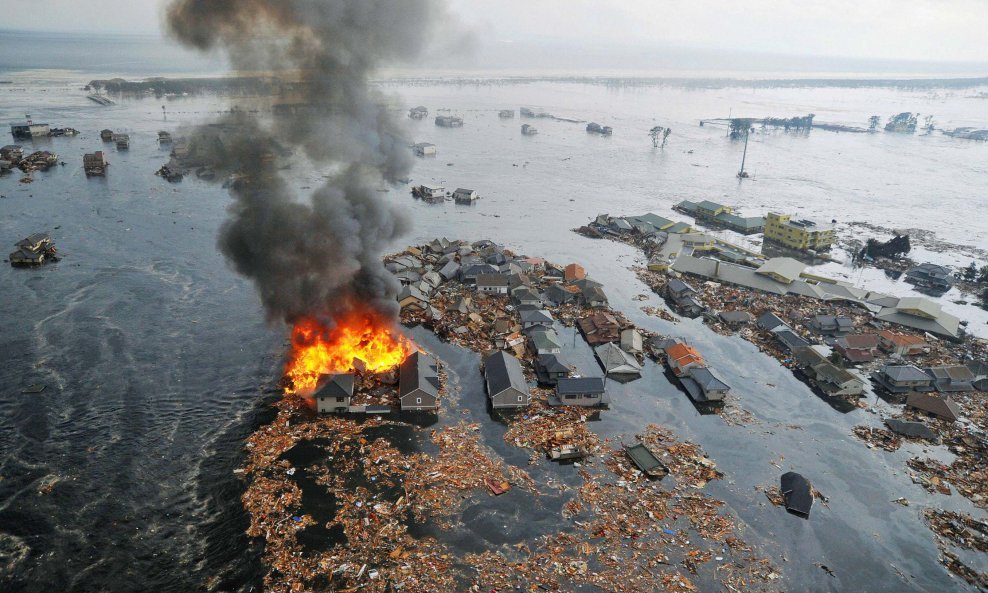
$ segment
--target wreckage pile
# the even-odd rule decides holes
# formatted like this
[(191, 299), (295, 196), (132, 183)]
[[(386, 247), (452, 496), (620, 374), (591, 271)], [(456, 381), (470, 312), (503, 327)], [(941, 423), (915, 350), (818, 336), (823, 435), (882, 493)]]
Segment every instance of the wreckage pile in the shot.
[(988, 572), (979, 572), (964, 563), (957, 554), (950, 550), (951, 546), (962, 549), (983, 552), (988, 552), (988, 523), (960, 513), (929, 509), (925, 511), (924, 516), (929, 526), (937, 535), (937, 540), (944, 565), (952, 572), (965, 579), (968, 583), (983, 589), (988, 587)]
[(58, 155), (47, 151), (37, 151), (25, 157), (18, 162), (17, 167), (26, 173), (31, 173), (37, 171), (46, 171), (58, 163)]
[(587, 425), (588, 415), (592, 413), (589, 409), (570, 406), (550, 407), (547, 399), (551, 391), (544, 389), (534, 389), (532, 395), (531, 404), (524, 415), (515, 415), (507, 419), (509, 427), (504, 436), (506, 442), (517, 447), (532, 450), (530, 463), (534, 464), (543, 457), (550, 454), (553, 448), (574, 447), (579, 453), (580, 458), (596, 455), (600, 449), (600, 439)]
[(852, 430), (853, 435), (872, 446), (880, 448), (890, 452), (898, 451), (902, 443), (903, 438), (890, 430), (865, 426), (855, 426)]

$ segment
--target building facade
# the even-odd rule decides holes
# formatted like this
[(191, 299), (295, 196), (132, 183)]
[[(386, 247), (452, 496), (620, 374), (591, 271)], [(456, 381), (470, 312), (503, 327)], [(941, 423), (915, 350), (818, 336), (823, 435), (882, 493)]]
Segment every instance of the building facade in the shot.
[(792, 220), (792, 216), (787, 214), (767, 213), (764, 235), (766, 239), (798, 251), (825, 251), (830, 249), (836, 238), (836, 233), (833, 224), (820, 224), (806, 219)]

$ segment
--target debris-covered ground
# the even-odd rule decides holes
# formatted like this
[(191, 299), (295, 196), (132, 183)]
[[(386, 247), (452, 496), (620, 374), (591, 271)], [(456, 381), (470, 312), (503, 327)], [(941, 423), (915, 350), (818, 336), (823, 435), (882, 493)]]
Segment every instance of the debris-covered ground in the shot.
[[(483, 444), (477, 424), (462, 422), (433, 429), (377, 418), (360, 419), (315, 415), (302, 400), (290, 395), (279, 403), (277, 418), (248, 439), (248, 462), (240, 472), (249, 483), (242, 500), (251, 517), (250, 535), (265, 540), (266, 590), (279, 592), (318, 590), (358, 591), (502, 591), (517, 590), (568, 591), (582, 584), (601, 591), (697, 591), (716, 583), (728, 591), (772, 591), (781, 573), (746, 544), (736, 519), (722, 511), (722, 503), (703, 492), (707, 483), (723, 476), (697, 445), (677, 441), (670, 432), (651, 425), (638, 437), (671, 469), (664, 481), (651, 481), (636, 469), (621, 448), (607, 442), (594, 450), (602, 461), (579, 468), (580, 487), (564, 489), (568, 499), (560, 514), (557, 530), (516, 545), (489, 549), (482, 553), (466, 553), (439, 537), (412, 536), (412, 525), (429, 523), (446, 532), (462, 522), (463, 502), (482, 500), (505, 490), (520, 489), (528, 496), (539, 497), (541, 490), (558, 490), (558, 485), (538, 484), (523, 470), (505, 463)], [(398, 442), (410, 431), (410, 442)]]

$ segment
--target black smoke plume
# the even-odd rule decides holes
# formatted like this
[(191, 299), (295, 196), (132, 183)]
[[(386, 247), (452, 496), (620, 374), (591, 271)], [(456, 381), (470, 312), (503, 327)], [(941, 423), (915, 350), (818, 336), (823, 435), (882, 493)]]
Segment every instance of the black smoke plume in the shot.
[[(230, 216), (220, 229), (219, 247), (235, 269), (255, 282), (270, 320), (282, 319), (290, 323), (304, 316), (332, 316), (355, 303), (369, 304), (383, 312), (393, 311), (396, 285), (379, 260), (383, 248), (406, 230), (406, 222), (396, 209), (383, 202), (376, 188), (404, 177), (410, 171), (411, 153), (394, 116), (384, 107), (384, 98), (369, 85), (369, 77), (378, 68), (417, 55), (444, 14), (439, 0), (173, 0), (166, 11), (169, 30), (182, 44), (205, 51), (222, 50), (235, 70), (246, 73), (273, 72), (282, 80), (283, 96), (271, 115), (235, 113), (195, 131), (192, 142), (203, 163), (223, 176), (232, 175)], [(320, 171), (331, 173), (329, 183), (308, 196), (297, 195), (282, 176), (279, 161), (284, 152), (302, 151)]]

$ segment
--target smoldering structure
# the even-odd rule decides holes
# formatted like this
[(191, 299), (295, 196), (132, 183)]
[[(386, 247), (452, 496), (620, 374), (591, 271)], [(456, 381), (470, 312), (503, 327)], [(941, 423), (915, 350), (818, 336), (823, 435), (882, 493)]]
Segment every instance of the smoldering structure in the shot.
[[(171, 33), (185, 45), (205, 51), (223, 50), (236, 70), (243, 72), (273, 71), (285, 80), (290, 100), (280, 100), (269, 119), (236, 112), (213, 124), (200, 127), (193, 136), (210, 144), (205, 164), (224, 176), (232, 175), (230, 217), (220, 228), (219, 247), (238, 272), (254, 280), (270, 320), (296, 321), (317, 316), (328, 322), (355, 307), (369, 306), (380, 314), (393, 311), (396, 286), (380, 262), (381, 249), (406, 230), (406, 222), (396, 210), (381, 200), (376, 188), (405, 176), (411, 168), (411, 157), (396, 120), (384, 105), (384, 98), (369, 86), (369, 77), (375, 68), (415, 56), (444, 11), (436, 0), (177, 0), (168, 7), (167, 18)], [(286, 149), (305, 154), (321, 170), (331, 174), (326, 185), (307, 196), (297, 195), (279, 170), (278, 155)]]

